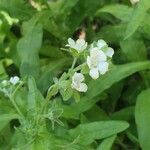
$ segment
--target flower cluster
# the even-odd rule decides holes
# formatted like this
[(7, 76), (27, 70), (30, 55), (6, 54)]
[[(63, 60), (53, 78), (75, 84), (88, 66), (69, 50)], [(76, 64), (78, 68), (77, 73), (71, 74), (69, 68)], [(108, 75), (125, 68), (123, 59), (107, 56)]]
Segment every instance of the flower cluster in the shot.
[[(77, 103), (80, 99), (80, 95), (79, 92), (86, 92), (88, 89), (84, 75), (89, 74), (90, 77), (95, 80), (99, 78), (100, 76), (105, 74), (109, 69), (109, 65), (111, 61), (111, 59), (114, 54), (114, 50), (110, 47), (109, 47), (105, 41), (101, 39), (96, 42), (94, 42), (90, 45), (88, 45), (86, 41), (83, 39), (79, 39), (75, 41), (73, 39), (69, 38), (68, 40), (68, 44), (65, 46), (69, 48), (64, 50), (68, 52), (73, 56), (73, 62), (71, 67), (68, 72), (64, 72), (60, 78), (59, 79), (55, 78), (54, 79), (54, 85), (51, 86), (48, 91), (47, 95), (47, 99), (49, 99), (53, 96), (57, 94), (59, 92), (61, 95), (64, 101), (65, 101), (72, 97), (73, 96)], [(81, 61), (83, 60), (84, 60), (82, 64)], [(79, 63), (80, 61), (80, 64), (78, 65), (76, 64)], [(80, 60), (79, 62), (78, 60), (79, 58)]]
[(0, 84), (0, 91), (2, 92), (7, 96), (9, 96), (10, 95), (12, 91), (12, 87), (13, 87), (18, 84), (21, 83), (20, 78), (17, 76), (13, 76), (15, 77), (12, 77), (8, 80), (3, 80)]
[[(86, 52), (89, 52), (89, 56), (88, 54), (86, 58), (86, 63), (89, 69), (89, 75), (94, 79), (100, 78), (98, 77), (101, 75), (103, 75), (108, 71), (109, 67), (109, 61), (112, 57), (114, 53), (114, 50), (110, 47), (108, 47), (107, 43), (103, 40), (102, 39), (95, 42), (87, 49), (90, 49)], [(85, 79), (83, 74), (75, 72), (73, 76), (72, 77), (72, 82), (71, 87), (76, 90), (80, 92), (86, 92), (88, 88), (86, 84), (82, 82), (85, 80), (83, 79)], [(72, 40), (74, 39), (69, 38), (68, 40), (68, 44), (65, 46), (69, 46), (71, 50), (72, 49), (76, 50), (79, 53), (84, 52), (84, 51), (87, 47), (87, 41), (86, 43), (84, 39), (79, 39), (76, 41)]]

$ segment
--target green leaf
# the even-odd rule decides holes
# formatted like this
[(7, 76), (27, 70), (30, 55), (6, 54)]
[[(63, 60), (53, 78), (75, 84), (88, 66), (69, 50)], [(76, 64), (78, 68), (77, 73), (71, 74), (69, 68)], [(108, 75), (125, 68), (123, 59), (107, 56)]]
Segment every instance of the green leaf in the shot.
[(33, 116), (35, 112), (36, 114), (39, 110), (39, 108), (41, 108), (42, 101), (44, 101), (43, 97), (42, 96), (39, 92), (36, 86), (36, 84), (34, 78), (31, 76), (29, 76), (28, 79), (28, 91), (29, 89), (28, 94), (28, 98), (27, 102), (28, 101), (27, 105), (27, 109), (29, 113), (29, 114), (33, 114)]
[(11, 120), (19, 118), (20, 117), (16, 114), (10, 113), (12, 114), (0, 114), (0, 132)]
[(112, 5), (107, 5), (102, 8), (101, 9), (97, 11), (96, 16), (98, 16), (102, 13), (109, 13), (111, 14), (122, 21), (126, 22), (127, 21), (129, 20), (130, 16), (132, 13), (133, 9), (130, 7), (126, 5), (118, 4), (110, 4)]
[(105, 111), (98, 106), (96, 105), (94, 105), (91, 109), (85, 112), (85, 117), (86, 115), (87, 119), (91, 121), (91, 122), (96, 121), (100, 121), (109, 120), (109, 118)]
[(149, 143), (150, 135), (150, 89), (149, 89), (142, 91), (139, 95), (137, 99), (135, 110), (135, 118), (137, 126), (139, 141), (142, 149), (145, 150), (149, 150), (150, 148), (150, 141)]
[(100, 0), (93, 0), (95, 1), (87, 0), (79, 0), (78, 2), (71, 11), (69, 16), (67, 17), (67, 21), (66, 23), (70, 28), (71, 33), (74, 32), (74, 31), (76, 28), (84, 19), (85, 18), (88, 16), (89, 17), (94, 15), (97, 10), (101, 7), (104, 2), (104, 0), (98, 1)]
[(39, 55), (38, 57), (39, 50), (41, 46), (42, 42), (42, 37), (43, 33), (42, 31), (42, 27), (41, 25), (37, 23), (37, 17), (33, 17), (32, 19), (28, 21), (23, 24), (23, 36), (19, 41), (17, 45), (17, 49), (20, 60), (21, 61), (20, 70), (22, 76), (29, 75), (34, 75), (32, 76), (37, 77), (39, 74)]
[(53, 84), (53, 79), (56, 75), (56, 74), (60, 68), (61, 71), (65, 65), (67, 61), (68, 65), (72, 65), (71, 64), (70, 58), (64, 57), (60, 59), (56, 59), (56, 57), (54, 61), (50, 61), (48, 65), (44, 65), (41, 69), (40, 72), (41, 72), (40, 76), (38, 80), (38, 87), (42, 93), (45, 93), (46, 91), (50, 86), (51, 85)]
[(129, 37), (128, 39), (124, 40), (121, 41), (120, 44), (122, 50), (125, 54), (128, 59), (128, 60), (133, 61), (139, 61), (146, 60), (147, 58), (147, 51), (143, 40), (139, 34), (135, 34), (137, 35), (133, 34), (135, 35)]
[(21, 20), (25, 20), (30, 18), (35, 12), (29, 4), (30, 3), (26, 3), (22, 0), (10, 0), (8, 4), (8, 1), (4, 0), (0, 0), (0, 10), (2, 10), (6, 11), (13, 17), (15, 17)]
[(51, 86), (48, 90), (47, 95), (47, 99), (50, 100), (52, 96), (55, 96), (58, 92), (59, 88), (57, 84), (55, 84)]
[(107, 25), (101, 28), (101, 29), (97, 34), (94, 39), (97, 40), (101, 39), (101, 38), (106, 40), (107, 42), (114, 43), (118, 45), (119, 41), (122, 40), (125, 33), (126, 25), (124, 24), (121, 24), (117, 25)]
[(69, 106), (64, 106), (64, 111), (63, 116), (65, 117), (78, 118), (78, 115), (83, 112), (91, 108), (95, 103), (99, 101), (99, 98), (95, 98), (107, 89), (111, 87), (114, 83), (116, 83), (121, 80), (135, 73), (135, 72), (143, 70), (148, 69), (150, 68), (150, 62), (148, 61), (144, 61), (146, 62), (127, 63), (129, 64), (115, 66), (115, 67), (110, 70), (107, 74), (102, 76), (98, 79), (97, 79), (95, 83), (95, 80), (91, 80), (88, 85), (89, 87), (87, 92), (85, 96), (83, 96), (78, 104), (74, 104)]
[(64, 101), (66, 101), (70, 99), (72, 97), (73, 91), (71, 87), (67, 87), (66, 89), (61, 89), (60, 92)]
[(134, 117), (134, 110), (135, 110), (134, 106), (129, 106), (129, 107), (121, 109), (121, 110), (115, 112), (111, 115), (110, 116), (111, 119), (117, 120), (121, 120), (122, 118), (122, 120), (129, 121), (133, 119)]
[(83, 145), (87, 145), (93, 143), (91, 142), (95, 142), (93, 141), (97, 139), (102, 139), (113, 135), (123, 131), (129, 127), (129, 124), (127, 122), (119, 121), (98, 121), (100, 122), (96, 122), (81, 124), (74, 129), (69, 130), (69, 134), (74, 138), (78, 137), (79, 135), (79, 139), (78, 143)]
[(73, 93), (73, 97), (74, 97), (76, 103), (78, 103), (80, 100), (80, 95), (78, 91), (74, 91)]
[(140, 26), (141, 26), (144, 19), (146, 15), (147, 11), (150, 6), (149, 0), (141, 0), (143, 1), (139, 1), (138, 5), (133, 12), (133, 13), (128, 24), (125, 36), (125, 39), (129, 38), (139, 27)]
[(111, 150), (111, 148), (116, 137), (116, 135), (109, 137), (103, 140), (102, 142), (97, 149), (98, 150)]

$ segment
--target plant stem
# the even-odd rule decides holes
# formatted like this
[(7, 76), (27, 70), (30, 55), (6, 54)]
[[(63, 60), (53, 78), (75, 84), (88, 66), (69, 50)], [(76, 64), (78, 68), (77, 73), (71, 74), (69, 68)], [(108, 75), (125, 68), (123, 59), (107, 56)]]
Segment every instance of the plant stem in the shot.
[(77, 61), (77, 58), (74, 58), (71, 68), (71, 70), (74, 68)]
[(25, 83), (21, 82), (19, 82), (21, 83), (17, 86), (12, 94), (12, 97), (14, 97), (15, 93), (19, 90), (17, 89), (21, 89), (19, 88)]
[(8, 97), (10, 98), (10, 100), (12, 103), (14, 107), (18, 113), (22, 118), (25, 118), (23, 114), (20, 110), (16, 103), (15, 102), (12, 96)]

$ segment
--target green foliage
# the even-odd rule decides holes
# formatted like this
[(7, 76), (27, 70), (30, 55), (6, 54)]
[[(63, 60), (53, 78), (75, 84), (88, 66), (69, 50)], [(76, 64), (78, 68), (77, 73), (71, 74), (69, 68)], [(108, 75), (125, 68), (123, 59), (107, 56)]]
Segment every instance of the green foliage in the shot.
[(20, 70), (22, 76), (29, 75), (34, 75), (32, 76), (37, 77), (39, 73), (39, 58), (38, 53), (41, 46), (42, 40), (42, 27), (41, 25), (37, 23), (37, 18), (35, 17), (33, 18), (27, 22), (26, 21), (23, 25), (23, 36), (19, 41), (17, 45), (18, 54), (21, 61)]
[(103, 140), (102, 142), (97, 149), (98, 150), (111, 150), (111, 148), (116, 137), (116, 135), (109, 137)]
[(150, 108), (149, 110), (150, 100), (149, 98), (150, 94), (150, 89), (146, 89), (148, 90), (143, 90), (138, 96), (135, 109), (135, 116), (137, 127), (139, 139), (140, 144), (143, 150), (148, 150), (150, 146), (149, 140), (148, 140), (150, 137), (149, 133), (150, 131), (149, 122), (150, 124), (149, 116)]
[[(129, 127), (128, 123), (119, 121), (107, 121), (103, 122), (104, 121), (100, 122), (95, 122), (83, 124), (79, 125), (77, 128), (73, 129), (72, 128), (69, 132), (71, 136), (75, 138), (76, 137), (79, 135), (79, 143), (85, 145), (92, 143), (95, 139), (102, 139), (118, 133), (124, 130)], [(111, 129), (110, 127), (111, 125)]]
[[(140, 0), (134, 5), (130, 3), (130, 0), (58, 0), (0, 0), (0, 149), (5, 150), (65, 150), (117, 150), (121, 149), (146, 150), (150, 149), (149, 135), (150, 131), (150, 116), (150, 63), (149, 59), (150, 53), (150, 0)], [(106, 59), (109, 63), (109, 71), (95, 80), (89, 76), (90, 69), (86, 62), (92, 42), (94, 46), (99, 39), (104, 39), (114, 50), (114, 55), (112, 59)], [(83, 38), (87, 41), (88, 46), (83, 52), (79, 53), (73, 47), (69, 48), (65, 46), (69, 37), (74, 39)], [(87, 91), (82, 93), (72, 87), (72, 78), (75, 72), (84, 74), (85, 79), (81, 82), (86, 84), (88, 87)], [(10, 78), (15, 76), (20, 76), (20, 81), (10, 80)]]

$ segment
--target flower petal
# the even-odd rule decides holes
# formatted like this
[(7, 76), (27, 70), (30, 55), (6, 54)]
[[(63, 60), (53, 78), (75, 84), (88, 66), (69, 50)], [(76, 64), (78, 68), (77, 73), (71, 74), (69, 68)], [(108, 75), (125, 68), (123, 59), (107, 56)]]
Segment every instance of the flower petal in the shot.
[(72, 77), (72, 81), (76, 83), (82, 83), (80, 82), (84, 81), (84, 77), (82, 73), (79, 73), (75, 72), (75, 73)]
[(114, 52), (113, 48), (109, 47), (108, 48), (106, 52), (105, 51), (106, 56), (110, 57), (111, 59), (114, 54)]
[(82, 47), (83, 50), (87, 48), (87, 41)]
[(97, 48), (93, 48), (90, 52), (90, 54), (93, 59), (93, 60), (102, 61), (106, 61), (107, 58), (105, 54), (102, 50), (98, 50)]
[(87, 46), (87, 44), (84, 39), (78, 39), (76, 42), (76, 51), (77, 49), (79, 53), (83, 51)]
[(85, 83), (81, 83), (79, 87), (76, 89), (81, 92), (86, 92), (88, 88), (88, 87)]
[(84, 46), (86, 42), (85, 41), (84, 39), (78, 39), (76, 42), (77, 45)]
[(11, 77), (9, 81), (11, 84), (15, 85), (19, 82), (20, 78), (17, 76), (13, 76), (15, 77)]
[(89, 73), (89, 74), (93, 79), (97, 79), (99, 76), (98, 68), (92, 68)]
[(108, 66), (109, 66), (108, 62), (100, 62), (98, 67), (99, 69), (100, 74), (102, 74), (102, 75), (106, 73), (108, 70)]
[(68, 43), (70, 43), (66, 45), (68, 46), (68, 45), (73, 48), (75, 46), (75, 42), (72, 38), (68, 38)]
[(98, 40), (97, 45), (99, 49), (104, 48), (102, 47), (107, 46), (107, 44), (104, 40), (100, 39), (102, 40)]

